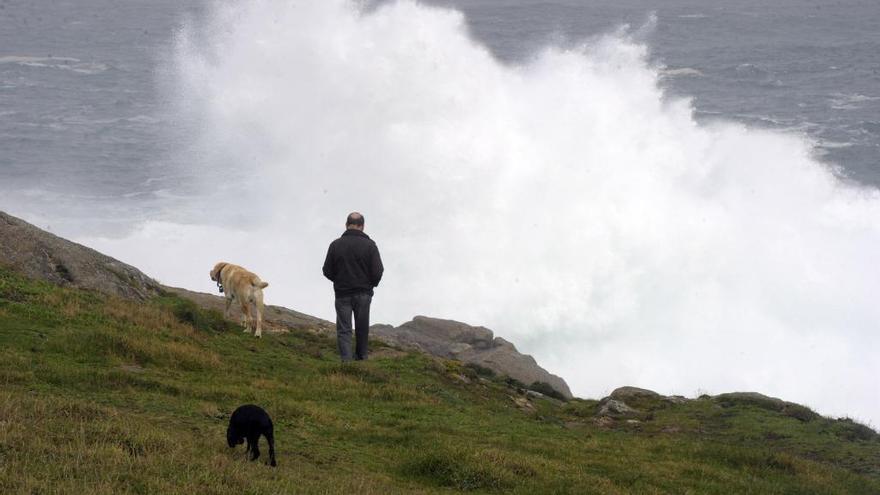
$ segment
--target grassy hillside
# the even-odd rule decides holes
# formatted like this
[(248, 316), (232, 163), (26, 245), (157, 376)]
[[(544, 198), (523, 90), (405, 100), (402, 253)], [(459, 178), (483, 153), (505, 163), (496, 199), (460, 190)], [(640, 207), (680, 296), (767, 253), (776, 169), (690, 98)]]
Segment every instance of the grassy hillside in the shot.
[[(758, 401), (703, 399), (677, 404), (657, 399), (636, 405), (643, 413), (635, 420), (595, 420), (596, 401), (575, 400), (567, 403), (526, 396), (500, 378), (484, 376), (485, 371), (375, 345), (373, 360), (345, 367), (338, 365), (333, 340), (307, 332), (270, 335), (259, 341), (240, 332), (240, 328), (181, 299), (166, 295), (143, 305), (84, 291), (63, 289), (25, 279), (0, 268), (0, 493), (185, 493), (189, 494), (350, 493), (452, 493), (466, 489), (478, 493), (880, 493), (880, 441), (874, 432), (855, 423), (815, 417), (807, 411), (780, 411)], [(242, 446), (233, 451), (224, 444), (228, 415), (236, 406), (248, 402), (263, 405), (275, 419), (278, 467), (245, 460)]]

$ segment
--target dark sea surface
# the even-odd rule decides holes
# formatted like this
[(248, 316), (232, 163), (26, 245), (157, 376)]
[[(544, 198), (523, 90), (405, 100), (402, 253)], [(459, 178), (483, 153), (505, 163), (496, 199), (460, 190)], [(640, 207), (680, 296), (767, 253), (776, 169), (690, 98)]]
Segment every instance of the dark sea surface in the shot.
[[(42, 220), (44, 224), (63, 220), (85, 233), (113, 233), (140, 219), (160, 216), (176, 199), (197, 193), (175, 162), (175, 150), (186, 145), (186, 136), (167, 107), (161, 81), (172, 57), (174, 34), (187, 19), (198, 19), (206, 5), (197, 0), (0, 0), (0, 209)], [(669, 96), (692, 97), (699, 120), (721, 119), (806, 135), (815, 143), (814, 153), (848, 179), (873, 187), (880, 186), (880, 2), (869, 0), (700, 1), (599, 0), (595, 1), (459, 0), (430, 2), (462, 9), (475, 38), (486, 44), (498, 58), (512, 64), (522, 63), (546, 45), (575, 45), (628, 24), (635, 37), (650, 46), (652, 59), (661, 69)]]

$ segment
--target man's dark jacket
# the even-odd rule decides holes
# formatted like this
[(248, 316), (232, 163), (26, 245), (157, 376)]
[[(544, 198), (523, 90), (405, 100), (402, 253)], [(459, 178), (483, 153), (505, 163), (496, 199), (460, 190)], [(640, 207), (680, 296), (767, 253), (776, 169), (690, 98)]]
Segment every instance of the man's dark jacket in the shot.
[(363, 293), (373, 294), (373, 290), (380, 282), (384, 269), (377, 246), (364, 232), (356, 229), (348, 229), (341, 237), (335, 240), (330, 244), (323, 267), (323, 273), (329, 280), (333, 281), (336, 297), (340, 297)]

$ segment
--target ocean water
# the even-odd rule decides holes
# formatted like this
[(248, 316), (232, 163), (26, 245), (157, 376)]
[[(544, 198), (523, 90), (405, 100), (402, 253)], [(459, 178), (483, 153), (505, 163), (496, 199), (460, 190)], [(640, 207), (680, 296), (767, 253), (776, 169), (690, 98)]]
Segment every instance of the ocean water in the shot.
[(108, 0), (32, 1), (0, 1), (0, 190), (4, 210), (30, 215), (45, 227), (55, 224), (71, 225), (65, 233), (122, 231), (128, 223), (157, 214), (164, 197), (185, 189), (168, 150), (176, 138), (174, 132), (166, 132), (175, 120), (165, 112), (157, 73), (164, 57), (168, 59), (173, 35), (185, 15), (200, 9), (196, 2), (160, 1), (116, 2)]
[(416, 314), (453, 318), (493, 328), (567, 380), (577, 395), (598, 396), (623, 383), (688, 395), (752, 389), (808, 404), (822, 412), (880, 422), (880, 400), (876, 395), (880, 277), (876, 256), (880, 240), (880, 5), (867, 1), (699, 2), (523, 1), (385, 2), (357, 4), (341, 0), (225, 2), (2, 1), (0, 8), (0, 208), (134, 264), (164, 282), (210, 292), (207, 271), (216, 260), (239, 261), (270, 281), (266, 300), (332, 319), (329, 288), (317, 268), (348, 211), (362, 210), (389, 269), (376, 297), (375, 320), (397, 324)]
[[(123, 232), (132, 221), (159, 216), (175, 196), (192, 194), (193, 181), (181, 173), (176, 150), (187, 144), (177, 116), (168, 112), (161, 73), (173, 53), (173, 37), (188, 19), (197, 18), (210, 8), (210, 1), (139, 0), (121, 3), (110, 0), (3, 0), (0, 5), (0, 190), (6, 199), (2, 206), (54, 224), (63, 221), (68, 232)], [(809, 137), (814, 155), (844, 178), (875, 187), (880, 185), (880, 34), (880, 8), (872, 0), (789, 0), (777, 2), (684, 0), (657, 2), (643, 0), (605, 1), (456, 0), (430, 2), (464, 11), (469, 32), (499, 59), (511, 65), (526, 62), (547, 45), (574, 46), (627, 25), (640, 29), (639, 40), (648, 46), (651, 60), (660, 68), (667, 94), (691, 98), (699, 121), (728, 120)]]

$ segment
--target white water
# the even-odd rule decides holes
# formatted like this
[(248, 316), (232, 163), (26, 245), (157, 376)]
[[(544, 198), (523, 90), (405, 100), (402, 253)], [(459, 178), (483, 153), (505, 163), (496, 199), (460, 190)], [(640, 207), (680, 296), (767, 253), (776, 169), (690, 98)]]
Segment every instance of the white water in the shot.
[(524, 66), (505, 66), (469, 37), (461, 14), (402, 1), (364, 14), (344, 0), (287, 1), (259, 0), (240, 5), (219, 3), (211, 20), (194, 22), (179, 36), (173, 80), (166, 82), (193, 131), (184, 155), (204, 184), (180, 222), (149, 222), (125, 239), (80, 239), (139, 267), (164, 282), (210, 292), (209, 268), (220, 259), (246, 265), (270, 282), (266, 301), (332, 319), (331, 288), (319, 273), (328, 242), (340, 234), (346, 213), (361, 210), (385, 260), (386, 275), (374, 301), (373, 321), (398, 324), (417, 314), (452, 318), (492, 328), (569, 382), (575, 394), (595, 398), (622, 384), (688, 395), (752, 389), (809, 405), (826, 414), (847, 415), (880, 425), (879, 373), (880, 271), (880, 194), (841, 184), (813, 158), (806, 140), (730, 124), (696, 125), (688, 101), (667, 101), (658, 87), (660, 71), (646, 63), (647, 48), (628, 39), (625, 31), (572, 48), (548, 48)]

